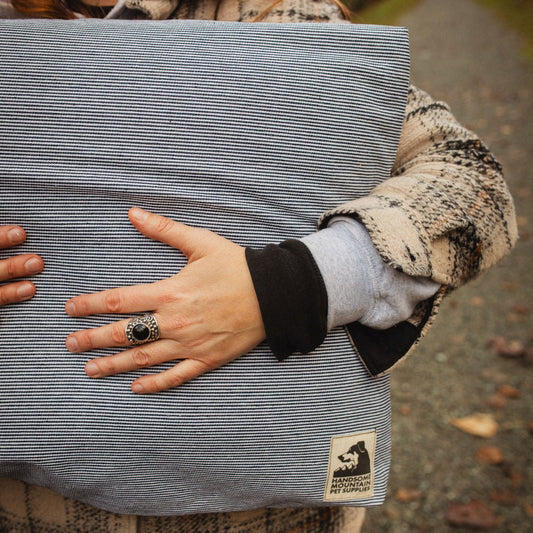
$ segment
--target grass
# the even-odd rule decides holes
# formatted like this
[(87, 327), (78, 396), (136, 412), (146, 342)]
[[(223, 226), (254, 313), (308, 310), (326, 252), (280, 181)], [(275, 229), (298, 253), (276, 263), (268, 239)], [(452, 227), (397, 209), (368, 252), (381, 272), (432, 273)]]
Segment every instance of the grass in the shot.
[(525, 53), (529, 58), (533, 58), (533, 0), (476, 0), (477, 3), (494, 11), (503, 21), (516, 30), (524, 37), (526, 42), (525, 47)]
[(352, 17), (352, 22), (360, 23), (384, 25), (394, 25), (402, 15), (414, 7), (420, 0), (384, 0), (356, 14)]
[[(520, 33), (525, 38), (525, 53), (529, 58), (533, 58), (533, 0), (474, 0), (479, 4), (492, 10), (507, 24)], [(352, 22), (361, 23), (387, 25), (394, 25), (402, 15), (414, 7), (421, 0), (382, 0), (361, 11), (354, 14), (352, 18)], [(349, 1), (345, 2), (349, 5)]]

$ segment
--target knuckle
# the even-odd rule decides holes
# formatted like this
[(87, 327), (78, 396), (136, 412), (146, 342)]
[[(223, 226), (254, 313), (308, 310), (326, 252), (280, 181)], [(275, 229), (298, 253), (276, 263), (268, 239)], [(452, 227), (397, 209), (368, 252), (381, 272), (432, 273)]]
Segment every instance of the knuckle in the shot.
[(141, 368), (143, 367), (150, 366), (152, 360), (151, 356), (146, 350), (142, 349), (137, 349), (133, 351), (132, 358), (134, 363), (137, 368)]
[(121, 297), (119, 293), (114, 291), (110, 291), (104, 295), (104, 302), (105, 308), (108, 312), (113, 313), (118, 313), (121, 309)]
[(11, 299), (9, 293), (8, 287), (1, 287), (0, 290), (0, 306), (5, 305), (11, 302)]
[(180, 295), (176, 292), (170, 290), (166, 292), (165, 292), (160, 295), (159, 300), (161, 304), (171, 304), (179, 301), (182, 299)]
[(192, 325), (192, 321), (184, 315), (175, 315), (168, 318), (166, 326), (168, 330), (173, 331), (179, 331), (183, 330)]
[(161, 390), (168, 389), (177, 387), (181, 385), (186, 381), (182, 375), (177, 373), (173, 373), (166, 376), (161, 376), (161, 378), (157, 380), (156, 379), (156, 383), (162, 386), (158, 389)]
[(112, 325), (111, 330), (111, 337), (112, 341), (116, 344), (124, 344), (126, 341), (125, 331), (123, 327), (118, 323)]
[(174, 223), (172, 220), (165, 217), (160, 217), (157, 222), (156, 226), (158, 231), (162, 233), (165, 233), (171, 231), (174, 225)]
[(7, 261), (5, 267), (6, 279), (11, 279), (17, 276), (17, 266), (15, 261), (11, 259)]
[(194, 360), (195, 364), (196, 364), (198, 373), (200, 374), (205, 373), (213, 369), (213, 366), (205, 361), (199, 358)]

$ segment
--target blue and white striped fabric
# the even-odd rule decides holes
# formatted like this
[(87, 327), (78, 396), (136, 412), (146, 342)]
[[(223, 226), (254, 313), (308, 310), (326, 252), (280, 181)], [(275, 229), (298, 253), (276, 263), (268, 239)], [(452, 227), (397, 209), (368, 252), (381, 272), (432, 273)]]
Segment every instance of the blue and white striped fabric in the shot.
[[(238, 510), (269, 506), (376, 505), (384, 499), (390, 452), (389, 378), (368, 376), (342, 328), (335, 329), (315, 352), (278, 363), (264, 344), (236, 361), (176, 389), (150, 396), (134, 396), (128, 386), (134, 378), (172, 365), (95, 380), (83, 374), (86, 360), (115, 352), (107, 349), (76, 356), (65, 351), (64, 340), (71, 331), (105, 324), (117, 317), (69, 318), (63, 311), (64, 302), (73, 295), (160, 279), (176, 273), (186, 262), (180, 252), (140, 236), (127, 221), (127, 209), (135, 204), (192, 225), (209, 228), (242, 245), (256, 247), (313, 232), (319, 215), (330, 207), (366, 194), (389, 175), (402, 126), (409, 70), (407, 34), (405, 29), (338, 24), (253, 24), (194, 21), (163, 22), (0, 20), (0, 224), (17, 223), (27, 229), (28, 241), (15, 252), (36, 252), (44, 258), (47, 270), (36, 279), (38, 295), (27, 303), (0, 308), (0, 474), (49, 487), (95, 506), (122, 513), (161, 515)], [(376, 430), (373, 496), (324, 502), (331, 438)]]

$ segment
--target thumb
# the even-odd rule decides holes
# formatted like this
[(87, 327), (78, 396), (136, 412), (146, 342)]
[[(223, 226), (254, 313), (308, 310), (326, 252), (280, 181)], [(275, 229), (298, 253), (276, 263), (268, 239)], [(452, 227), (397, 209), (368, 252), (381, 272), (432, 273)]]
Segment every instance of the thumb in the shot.
[(202, 256), (209, 252), (217, 239), (217, 235), (207, 230), (199, 228), (195, 228), (175, 221), (169, 218), (146, 211), (138, 207), (132, 207), (129, 211), (129, 218), (132, 223), (141, 233), (150, 238), (167, 244), (182, 251), (188, 259), (194, 259), (194, 256)]

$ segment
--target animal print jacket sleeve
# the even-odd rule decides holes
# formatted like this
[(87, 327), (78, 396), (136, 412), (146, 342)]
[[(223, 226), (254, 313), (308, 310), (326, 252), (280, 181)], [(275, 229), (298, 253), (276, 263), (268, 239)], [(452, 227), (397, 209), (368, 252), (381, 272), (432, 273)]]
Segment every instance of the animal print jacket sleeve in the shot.
[(391, 178), (379, 185), (368, 196), (348, 202), (324, 214), (318, 226), (324, 227), (333, 216), (341, 214), (355, 217), (365, 225), (375, 245), (385, 262), (408, 275), (428, 277), (443, 286), (436, 296), (420, 304), (410, 319), (384, 331), (375, 331), (355, 322), (346, 326), (358, 352), (372, 374), (380, 374), (412, 350), (431, 324), (440, 302), (445, 294), (486, 270), (507, 254), (517, 239), (517, 231), (513, 202), (503, 178), (501, 166), (480, 139), (457, 122), (446, 104), (432, 100), (426, 93), (412, 86), (409, 91), (405, 122)]

